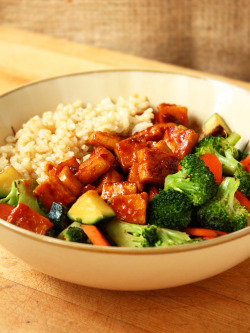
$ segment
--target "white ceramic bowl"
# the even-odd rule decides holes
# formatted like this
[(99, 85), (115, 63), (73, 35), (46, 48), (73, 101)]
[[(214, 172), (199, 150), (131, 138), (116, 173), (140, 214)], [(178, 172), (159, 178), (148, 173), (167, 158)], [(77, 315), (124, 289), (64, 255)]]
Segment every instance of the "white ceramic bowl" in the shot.
[[(8, 250), (36, 269), (51, 276), (67, 281), (92, 287), (122, 290), (140, 290), (155, 289), (178, 286), (207, 278), (231, 268), (249, 257), (250, 251), (250, 227), (241, 230), (222, 237), (196, 244), (177, 246), (166, 248), (156, 248), (134, 249), (110, 247), (100, 247), (83, 244), (70, 243), (48, 237), (35, 234), (0, 220), (0, 243)], [(126, 97), (134, 93), (138, 93), (148, 96), (154, 106), (162, 102), (181, 104), (188, 107), (190, 117), (199, 121), (207, 119), (212, 113), (217, 112), (224, 118), (232, 129), (242, 135), (239, 148), (243, 148), (249, 138), (250, 108), (250, 92), (225, 83), (205, 78), (160, 72), (142, 71), (115, 70), (74, 74), (33, 83), (7, 93), (0, 97), (0, 145), (7, 135), (11, 134), (11, 126), (17, 129), (32, 116), (48, 110), (53, 110), (60, 103), (70, 103), (80, 99), (86, 102), (94, 103), (109, 95), (116, 99), (119, 95)]]

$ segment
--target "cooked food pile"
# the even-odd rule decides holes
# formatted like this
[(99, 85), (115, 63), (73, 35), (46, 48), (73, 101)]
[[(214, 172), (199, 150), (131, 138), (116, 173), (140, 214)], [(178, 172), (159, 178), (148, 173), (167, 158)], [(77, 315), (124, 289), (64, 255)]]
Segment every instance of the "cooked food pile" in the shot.
[[(78, 144), (76, 153), (58, 162), (47, 157), (43, 161), (43, 173), (38, 175), (35, 170), (23, 174), (12, 165), (8, 165), (0, 175), (0, 218), (20, 227), (42, 235), (58, 238), (67, 241), (106, 246), (139, 247), (162, 247), (192, 243), (214, 238), (243, 228), (248, 225), (250, 205), (250, 156), (234, 146), (240, 139), (240, 135), (231, 131), (223, 119), (217, 114), (212, 115), (204, 124), (199, 132), (190, 127), (187, 108), (179, 105), (162, 103), (157, 106), (157, 112), (153, 110), (145, 98), (144, 105), (139, 112), (134, 111), (138, 122), (132, 121), (133, 127), (128, 123), (126, 131), (104, 130), (96, 129), (89, 132), (84, 143), (85, 155)], [(148, 114), (141, 130), (137, 131), (143, 118), (144, 111)]]

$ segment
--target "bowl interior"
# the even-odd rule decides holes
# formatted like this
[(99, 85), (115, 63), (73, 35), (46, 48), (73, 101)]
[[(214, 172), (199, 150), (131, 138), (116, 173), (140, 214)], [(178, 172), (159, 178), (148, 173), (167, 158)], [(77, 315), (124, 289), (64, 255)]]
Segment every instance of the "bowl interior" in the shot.
[(217, 112), (224, 118), (232, 130), (241, 134), (240, 148), (244, 148), (248, 139), (250, 114), (249, 110), (250, 100), (250, 92), (244, 90), (229, 84), (205, 78), (160, 72), (146, 71), (121, 71), (116, 70), (111, 71), (80, 73), (50, 79), (30, 84), (5, 95), (0, 98), (0, 144), (3, 144), (4, 138), (12, 133), (12, 129), (16, 130), (20, 128), (21, 124), (26, 121), (32, 116), (50, 110), (54, 110), (59, 103), (71, 103), (79, 99), (87, 103), (95, 103), (107, 96), (115, 99), (120, 96), (127, 97), (135, 93), (137, 93), (148, 96), (154, 108), (161, 102), (174, 103), (187, 106), (189, 110), (189, 116), (191, 120), (196, 120), (201, 122), (207, 119), (212, 113)]

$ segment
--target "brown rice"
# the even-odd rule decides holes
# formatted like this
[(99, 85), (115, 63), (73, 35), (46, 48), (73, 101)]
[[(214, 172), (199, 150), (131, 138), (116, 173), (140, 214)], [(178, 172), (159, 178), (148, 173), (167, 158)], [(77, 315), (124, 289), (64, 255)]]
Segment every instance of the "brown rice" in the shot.
[(45, 112), (40, 116), (35, 116), (25, 123), (15, 136), (10, 136), (6, 138), (6, 145), (0, 147), (0, 171), (11, 165), (15, 168), (26, 178), (30, 177), (35, 179), (39, 182), (43, 181), (46, 177), (45, 168), (46, 163), (50, 162), (55, 165), (75, 155), (80, 162), (89, 157), (90, 148), (86, 143), (87, 138), (91, 132), (98, 130), (114, 133), (123, 136), (127, 136), (144, 129), (152, 124), (153, 110), (150, 106), (149, 100), (144, 96), (134, 95), (127, 98), (119, 97), (116, 101), (112, 101), (109, 97), (102, 99), (95, 107), (88, 103), (85, 107), (81, 101), (77, 101), (72, 104), (65, 105), (59, 104), (55, 111), (49, 111)]

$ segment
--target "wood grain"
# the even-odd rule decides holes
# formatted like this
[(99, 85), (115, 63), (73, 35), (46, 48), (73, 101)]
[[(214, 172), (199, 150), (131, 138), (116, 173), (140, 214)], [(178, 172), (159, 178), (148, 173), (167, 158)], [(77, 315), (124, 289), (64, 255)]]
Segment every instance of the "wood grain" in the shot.
[(197, 71), (190, 69), (143, 58), (99, 48), (89, 46), (82, 44), (67, 41), (40, 34), (10, 28), (0, 25), (0, 94), (17, 86), (31, 81), (45, 78), (49, 76), (62, 75), (67, 73), (85, 71), (114, 68), (147, 69), (164, 70), (170, 72), (181, 72), (187, 74), (204, 76), (225, 81), (229, 83), (235, 84), (243, 88), (250, 89), (250, 83), (216, 75)]
[[(127, 292), (100, 290), (72, 284), (53, 278), (36, 271), (8, 252), (0, 246), (0, 332), (7, 333), (61, 332), (120, 333), (167, 333), (191, 332), (198, 333), (216, 332), (229, 333), (246, 333), (250, 331), (250, 289), (249, 285), (250, 267), (250, 259), (218, 276), (185, 286), (155, 291)], [(207, 75), (202, 73), (158, 62), (66, 41), (43, 35), (8, 28), (0, 26), (0, 94), (21, 84), (52, 75), (58, 75), (74, 71), (81, 71), (121, 67), (126, 68), (146, 68), (185, 73)], [(218, 77), (226, 81), (235, 83), (250, 90), (250, 83)]]

